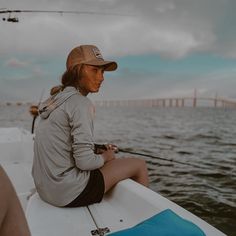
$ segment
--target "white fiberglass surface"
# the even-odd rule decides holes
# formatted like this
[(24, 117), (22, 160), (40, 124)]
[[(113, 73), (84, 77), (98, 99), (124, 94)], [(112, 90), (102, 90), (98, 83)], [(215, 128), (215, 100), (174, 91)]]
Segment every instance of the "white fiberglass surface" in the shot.
[(194, 223), (200, 227), (204, 231), (207, 236), (223, 236), (224, 234), (196, 216), (181, 207), (149, 189), (138, 184), (131, 180), (125, 180), (116, 186), (104, 199), (101, 204), (95, 204), (90, 207), (95, 219), (100, 227), (109, 227), (112, 232), (125, 228), (131, 227), (156, 214), (166, 209), (170, 209), (176, 213), (180, 216)]
[(12, 183), (16, 191), (24, 210), (26, 208), (27, 200), (35, 188), (31, 174), (32, 165), (33, 157), (33, 138), (31, 134), (27, 131), (22, 129), (16, 128), (0, 128), (0, 163), (6, 172)]
[(51, 235), (63, 236), (67, 235), (72, 236), (76, 236), (80, 235), (87, 236), (91, 236), (91, 231), (97, 229), (88, 210), (86, 207), (74, 208), (65, 208), (55, 207), (41, 200), (38, 194), (36, 192), (30, 199), (27, 208), (26, 212), (26, 216), (30, 229), (32, 236), (53, 236)]

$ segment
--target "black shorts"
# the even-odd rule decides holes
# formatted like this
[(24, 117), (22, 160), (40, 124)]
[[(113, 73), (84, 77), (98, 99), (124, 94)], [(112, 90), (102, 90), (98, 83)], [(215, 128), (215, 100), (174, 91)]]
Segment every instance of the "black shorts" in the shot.
[(105, 187), (103, 175), (99, 169), (95, 169), (97, 170), (92, 170), (90, 173), (90, 177), (87, 185), (80, 195), (70, 203), (65, 206), (66, 207), (80, 207), (89, 205), (94, 203), (98, 203), (101, 202), (104, 194)]

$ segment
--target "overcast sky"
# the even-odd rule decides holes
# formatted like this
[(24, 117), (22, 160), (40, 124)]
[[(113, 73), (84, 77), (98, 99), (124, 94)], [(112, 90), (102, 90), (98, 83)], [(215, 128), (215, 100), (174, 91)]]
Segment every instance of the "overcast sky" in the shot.
[(214, 97), (217, 92), (218, 96), (236, 99), (236, 0), (230, 0), (82, 0), (40, 0), (0, 0), (0, 8), (27, 10), (69, 10), (94, 12), (99, 14), (69, 14), (25, 13), (11, 14), (11, 17), (19, 17), (19, 23), (12, 23), (2, 20), (8, 14), (0, 15), (0, 101), (38, 101), (42, 94), (47, 95), (50, 88), (55, 85), (59, 84), (61, 75), (65, 69), (65, 62), (67, 55), (72, 48), (81, 44), (94, 44), (99, 47), (105, 59), (112, 59), (118, 61), (119, 69), (115, 72), (106, 72), (105, 80), (99, 94), (90, 96), (94, 100), (109, 99), (129, 99), (191, 96), (196, 88), (199, 96)]

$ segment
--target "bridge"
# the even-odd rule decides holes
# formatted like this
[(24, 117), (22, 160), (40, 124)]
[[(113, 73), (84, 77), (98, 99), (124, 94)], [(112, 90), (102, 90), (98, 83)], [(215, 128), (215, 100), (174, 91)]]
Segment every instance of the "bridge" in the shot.
[[(192, 97), (178, 97), (162, 98), (142, 99), (120, 100), (108, 100), (94, 101), (95, 106), (110, 107), (195, 107), (204, 107), (225, 108), (231, 108), (235, 109), (236, 107), (236, 100), (223, 98), (217, 96), (217, 92), (214, 97), (205, 97), (197, 96), (197, 90), (195, 89)], [(15, 105), (19, 106), (22, 105), (32, 105), (32, 103), (28, 102), (7, 102), (1, 103), (0, 101), (0, 105), (8, 105), (6, 106)]]
[(226, 108), (236, 108), (236, 101), (231, 100), (222, 98), (216, 98), (218, 97), (213, 98), (207, 97), (199, 97), (193, 96), (195, 97), (190, 97), (168, 98), (163, 98), (145, 99), (123, 100), (110, 100), (96, 101), (94, 102), (96, 106), (109, 107), (138, 107), (142, 106), (143, 107), (195, 107), (210, 107), (219, 108), (217, 107)]

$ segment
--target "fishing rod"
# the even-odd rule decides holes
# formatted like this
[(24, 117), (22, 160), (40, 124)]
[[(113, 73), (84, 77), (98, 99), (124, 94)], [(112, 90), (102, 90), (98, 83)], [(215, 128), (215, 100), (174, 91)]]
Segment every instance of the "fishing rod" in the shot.
[(0, 14), (9, 14), (8, 18), (3, 17), (2, 20), (5, 21), (16, 23), (20, 22), (18, 17), (11, 17), (11, 14), (14, 13), (56, 13), (61, 15), (66, 14), (77, 14), (96, 15), (121, 16), (126, 16), (133, 17), (131, 16), (133, 15), (129, 14), (111, 13), (95, 11), (84, 11), (60, 10), (28, 10), (12, 9), (14, 10), (7, 9), (1, 10), (2, 8), (0, 10)]
[[(118, 146), (113, 145), (115, 152), (116, 153), (120, 152), (124, 153), (128, 153), (130, 154), (143, 156), (152, 158), (157, 159), (164, 161), (175, 163), (179, 164), (186, 165), (193, 167), (199, 168), (199, 166), (197, 165), (187, 163), (179, 161), (174, 160), (172, 159), (168, 159), (157, 156), (147, 154), (131, 151), (124, 149), (116, 147)], [(102, 153), (98, 150), (107, 150), (107, 148), (105, 144), (95, 144), (95, 153), (99, 154)], [(203, 168), (202, 166), (201, 168)]]
[(126, 16), (131, 16), (131, 15), (116, 13), (99, 12), (97, 11), (74, 11), (68, 10), (70, 11), (62, 10), (0, 10), (0, 14), (15, 13), (49, 13), (70, 14), (88, 14), (103, 15)]
[(193, 167), (199, 168), (200, 167), (196, 165), (183, 162), (174, 160), (172, 159), (168, 159), (157, 156), (155, 156), (147, 154), (136, 152), (126, 150), (122, 149), (120, 149), (119, 147), (118, 152), (128, 153), (130, 154), (143, 156), (152, 158), (157, 159), (164, 161), (166, 161), (180, 164), (185, 165), (187, 165)]
[(33, 135), (34, 131), (35, 121), (39, 114), (38, 113), (38, 109), (41, 103), (43, 96), (44, 92), (44, 88), (43, 91), (41, 93), (40, 100), (39, 98), (39, 103), (37, 105), (33, 105), (31, 106), (29, 111), (33, 116), (32, 124), (31, 128), (31, 132)]

